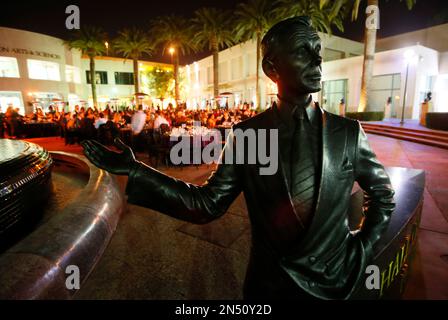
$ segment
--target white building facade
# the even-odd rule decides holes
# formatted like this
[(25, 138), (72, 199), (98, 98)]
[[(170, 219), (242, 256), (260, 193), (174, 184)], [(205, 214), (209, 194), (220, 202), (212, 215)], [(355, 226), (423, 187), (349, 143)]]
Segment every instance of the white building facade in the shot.
[[(219, 87), (220, 97), (218, 103), (223, 106), (227, 103), (227, 105), (232, 106), (246, 102), (252, 104), (256, 107), (256, 45), (255, 41), (248, 41), (219, 52)], [(182, 71), (184, 75), (186, 96), (184, 98), (189, 108), (202, 108), (206, 107), (208, 103), (212, 104), (213, 98), (213, 63), (212, 55), (185, 67)], [(362, 43), (334, 36), (334, 38), (321, 33), (322, 43), (324, 58), (328, 61), (336, 60), (348, 57), (358, 56), (362, 54), (363, 48)], [(270, 105), (276, 98), (277, 89), (275, 84), (260, 71), (260, 86), (261, 110)]]
[[(81, 56), (79, 50), (70, 50), (63, 44), (63, 40), (50, 36), (22, 30), (0, 27), (0, 112), (5, 112), (7, 107), (11, 105), (19, 109), (22, 114), (32, 113), (36, 107), (41, 107), (45, 110), (50, 105), (55, 105), (70, 109), (76, 104), (85, 105), (92, 105), (92, 96), (89, 75), (89, 58)], [(96, 69), (97, 95), (100, 108), (108, 104), (128, 104), (134, 99), (133, 70), (132, 61), (120, 58), (106, 57), (96, 57)], [(163, 70), (173, 70), (172, 65), (146, 61), (139, 61), (140, 70), (147, 70), (153, 68), (159, 68)]]
[[(433, 98), (430, 111), (439, 112), (448, 112), (448, 42), (442, 40), (448, 33), (448, 23), (437, 27), (402, 35), (403, 41), (399, 41), (401, 35), (377, 40), (378, 51), (375, 55), (372, 85), (369, 105), (371, 111), (385, 111), (386, 118), (400, 118), (404, 107), (404, 117), (418, 119), (420, 114), (420, 106), (428, 92), (432, 93)], [(320, 34), (323, 48), (323, 90), (313, 97), (327, 110), (338, 115), (341, 99), (345, 100), (345, 112), (357, 112), (360, 99), (363, 56), (363, 44), (338, 37)], [(219, 92), (221, 93), (220, 104), (237, 105), (241, 102), (255, 102), (255, 81), (256, 63), (255, 42), (244, 43), (219, 52)], [(210, 56), (185, 67), (187, 92), (186, 99), (189, 106), (193, 108), (203, 108), (213, 97), (213, 72), (212, 57)], [(260, 86), (261, 96), (261, 110), (276, 100), (277, 86), (261, 72)], [(393, 100), (390, 108), (386, 110), (386, 103), (389, 97)], [(410, 60), (404, 57), (410, 55), (414, 57)], [(406, 99), (404, 99), (406, 78)], [(438, 34), (440, 41), (434, 39)]]

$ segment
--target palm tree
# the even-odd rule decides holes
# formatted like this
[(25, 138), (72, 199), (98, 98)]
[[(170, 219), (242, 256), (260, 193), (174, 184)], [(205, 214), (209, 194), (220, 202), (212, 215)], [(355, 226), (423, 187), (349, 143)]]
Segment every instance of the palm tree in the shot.
[[(365, 35), (364, 42), (365, 40), (363, 65), (360, 102), (358, 108), (358, 112), (363, 112), (370, 109), (369, 101), (371, 81), (373, 77), (373, 71), (374, 59), (376, 43), (376, 28), (368, 27), (367, 20), (372, 13), (367, 16), (366, 20)], [(361, 0), (355, 0), (354, 2), (350, 0), (345, 0), (345, 5), (352, 5), (352, 20), (356, 20), (358, 16), (360, 4)], [(416, 0), (405, 0), (408, 9), (411, 10), (416, 3)], [(378, 7), (378, 0), (367, 0), (367, 6), (373, 5)]]
[(125, 59), (129, 59), (129, 58), (133, 60), (134, 80), (134, 87), (135, 93), (140, 92), (139, 87), (139, 68), (138, 61), (141, 56), (145, 54), (150, 55), (153, 50), (153, 46), (144, 33), (140, 30), (135, 28), (125, 29), (119, 32), (118, 37), (114, 41), (113, 45), (117, 52), (118, 53), (122, 54)]
[(329, 0), (304, 0), (300, 1), (292, 0), (279, 0), (276, 12), (277, 16), (284, 18), (288, 18), (296, 16), (302, 16), (304, 15), (310, 17), (313, 25), (318, 31), (331, 35), (332, 33), (332, 26), (334, 26), (343, 32), (343, 21), (347, 12), (346, 5), (346, 1), (353, 1), (351, 0), (335, 0), (330, 2)]
[[(370, 105), (368, 103), (369, 99), (372, 77), (373, 79), (373, 71), (374, 59), (376, 43), (376, 28), (369, 28), (366, 23), (364, 38), (364, 54), (362, 75), (361, 84), (361, 88), (360, 101), (358, 107), (358, 112), (363, 112), (369, 109)], [(378, 7), (378, 0), (368, 0), (367, 3), (368, 6), (373, 5)], [(356, 17), (359, 6), (359, 0), (357, 0), (355, 4), (356, 6)]]
[(101, 28), (90, 26), (85, 26), (81, 29), (77, 30), (72, 39), (63, 42), (71, 49), (76, 49), (80, 50), (83, 55), (88, 55), (90, 62), (90, 78), (92, 94), (93, 104), (96, 108), (98, 106), (97, 99), (96, 91), (95, 70), (95, 57), (104, 54), (106, 50), (105, 43), (106, 35)]
[(189, 21), (183, 17), (173, 14), (171, 15), (159, 17), (152, 21), (150, 28), (150, 33), (154, 38), (154, 45), (162, 45), (163, 54), (168, 48), (171, 54), (174, 54), (175, 58), (174, 65), (175, 95), (176, 104), (179, 100), (179, 59), (181, 54), (184, 55), (192, 51), (195, 51), (195, 47), (192, 41), (193, 36), (192, 33), (192, 29)]
[(237, 18), (236, 29), (236, 39), (239, 41), (256, 40), (256, 102), (258, 109), (260, 106), (260, 88), (261, 58), (261, 41), (263, 36), (271, 26), (277, 22), (277, 17), (275, 14), (274, 10), (276, 2), (269, 0), (250, 0), (246, 2), (238, 4), (235, 13)]
[(238, 22), (236, 28), (237, 39), (243, 41), (251, 39), (256, 40), (256, 52), (257, 56), (256, 71), (256, 92), (257, 106), (260, 106), (260, 87), (259, 82), (261, 70), (261, 41), (263, 36), (270, 27), (281, 20), (295, 16), (306, 15), (310, 17), (313, 24), (317, 30), (331, 34), (331, 26), (335, 25), (338, 29), (343, 30), (342, 20), (344, 19), (342, 14), (344, 7), (340, 8), (337, 4), (340, 0), (334, 1), (333, 4), (322, 0), (303, 0), (299, 1), (293, 0), (280, 0), (276, 1), (268, 0), (249, 0), (246, 2), (238, 5), (235, 13), (238, 18)]
[(215, 8), (201, 8), (195, 11), (192, 21), (193, 25), (194, 36), (193, 40), (198, 49), (207, 49), (212, 51), (213, 59), (213, 78), (214, 80), (213, 85), (214, 89), (213, 91), (215, 99), (219, 94), (219, 49), (233, 45), (234, 41), (234, 37), (231, 25), (232, 19), (231, 20), (232, 14), (228, 11), (219, 10)]

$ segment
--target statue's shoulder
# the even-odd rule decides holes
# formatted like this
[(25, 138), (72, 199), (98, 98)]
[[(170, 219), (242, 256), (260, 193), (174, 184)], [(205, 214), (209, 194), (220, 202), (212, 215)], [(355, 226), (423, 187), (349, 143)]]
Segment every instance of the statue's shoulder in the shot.
[(253, 129), (261, 128), (265, 128), (269, 127), (272, 123), (273, 119), (273, 112), (272, 108), (269, 108), (265, 110), (248, 119), (244, 120), (237, 124), (233, 126), (233, 129), (243, 129), (255, 128)]
[(329, 120), (335, 122), (337, 125), (342, 126), (348, 126), (353, 127), (353, 126), (357, 127), (359, 125), (359, 121), (354, 119), (348, 118), (335, 114), (331, 113), (327, 111), (323, 111), (324, 113), (324, 117), (325, 117)]
[(360, 121), (340, 116), (323, 110), (323, 120), (326, 124), (330, 131), (338, 130), (344, 128), (347, 135), (356, 137), (359, 133), (361, 127), (359, 122)]

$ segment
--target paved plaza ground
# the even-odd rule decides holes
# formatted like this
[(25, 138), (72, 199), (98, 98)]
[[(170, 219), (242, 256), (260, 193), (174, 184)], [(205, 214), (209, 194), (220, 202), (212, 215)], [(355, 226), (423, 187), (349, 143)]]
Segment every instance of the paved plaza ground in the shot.
[[(237, 299), (242, 298), (242, 289), (250, 244), (250, 227), (243, 195), (240, 195), (223, 217), (207, 225), (198, 226), (173, 219), (151, 210), (132, 205), (128, 205), (113, 237), (101, 260), (75, 297), (79, 299)], [(383, 165), (423, 169), (426, 173), (425, 197), (416, 258), (412, 267), (409, 283), (404, 296), (408, 299), (448, 299), (448, 150), (418, 144), (370, 134), (368, 139)], [(200, 183), (206, 180), (214, 166), (202, 166), (195, 167), (171, 168), (158, 167), (163, 172), (193, 183)], [(61, 138), (31, 139), (50, 150), (59, 150), (78, 153), (83, 152), (79, 146), (65, 147)], [(142, 153), (138, 158), (145, 162), (147, 157)], [(125, 185), (126, 179), (120, 179)], [(148, 196), (152, 196), (149, 189)]]

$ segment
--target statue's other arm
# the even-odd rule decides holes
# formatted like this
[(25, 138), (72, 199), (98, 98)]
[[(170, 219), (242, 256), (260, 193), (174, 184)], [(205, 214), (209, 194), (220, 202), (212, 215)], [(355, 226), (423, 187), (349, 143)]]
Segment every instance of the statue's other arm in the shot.
[(355, 156), (355, 170), (356, 180), (364, 192), (364, 202), (363, 209), (365, 218), (362, 225), (360, 235), (363, 242), (369, 255), (373, 254), (372, 250), (372, 246), (378, 241), (388, 225), (395, 206), (393, 199), (394, 194), (389, 177), (381, 163), (379, 162), (369, 144), (365, 133), (358, 121), (358, 131), (357, 146)]

